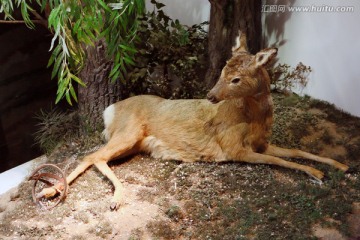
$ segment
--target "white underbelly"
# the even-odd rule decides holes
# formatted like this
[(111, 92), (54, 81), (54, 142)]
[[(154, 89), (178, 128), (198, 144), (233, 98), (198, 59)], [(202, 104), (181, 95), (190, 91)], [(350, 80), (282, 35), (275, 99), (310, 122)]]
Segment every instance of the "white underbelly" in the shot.
[(145, 152), (150, 153), (152, 157), (161, 159), (170, 160), (178, 160), (186, 162), (205, 161), (218, 161), (225, 160), (226, 158), (220, 147), (209, 146), (209, 148), (204, 148), (199, 146), (199, 149), (189, 148), (182, 146), (169, 146), (164, 142), (154, 136), (148, 136), (142, 140), (140, 146), (141, 150)]

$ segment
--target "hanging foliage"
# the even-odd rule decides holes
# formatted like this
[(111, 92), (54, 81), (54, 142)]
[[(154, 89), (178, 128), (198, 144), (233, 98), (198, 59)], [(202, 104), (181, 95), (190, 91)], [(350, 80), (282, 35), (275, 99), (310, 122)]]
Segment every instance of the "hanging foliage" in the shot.
[[(123, 79), (128, 66), (134, 65), (134, 56), (136, 52), (135, 46), (139, 24), (138, 16), (144, 13), (145, 5), (144, 0), (117, 0), (113, 1), (101, 0), (70, 0), (66, 1), (56, 0), (35, 0), (39, 7), (42, 13), (49, 9), (47, 21), (48, 28), (53, 34), (50, 50), (52, 54), (49, 60), (48, 66), (53, 66), (52, 78), (57, 78), (58, 84), (56, 103), (65, 98), (70, 105), (74, 100), (78, 101), (74, 87), (75, 83), (85, 86), (84, 82), (77, 76), (84, 64), (85, 54), (84, 48), (94, 45), (92, 44), (101, 39), (105, 39), (107, 46), (107, 54), (114, 63), (109, 77), (114, 81), (119, 78)], [(3, 13), (5, 20), (14, 21), (14, 10), (19, 8), (24, 22), (29, 28), (35, 28), (34, 22), (29, 15), (40, 16), (35, 10), (31, 1), (19, 0), (0, 0), (0, 13)]]

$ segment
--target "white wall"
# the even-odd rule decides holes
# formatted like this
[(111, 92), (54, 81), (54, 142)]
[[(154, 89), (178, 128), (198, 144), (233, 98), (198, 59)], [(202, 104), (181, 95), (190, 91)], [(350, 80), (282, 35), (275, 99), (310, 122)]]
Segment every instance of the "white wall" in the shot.
[[(267, 40), (266, 46), (277, 43), (279, 49), (279, 62), (295, 66), (301, 61), (305, 64), (311, 66), (314, 71), (309, 75), (310, 80), (308, 86), (303, 93), (329, 102), (356, 116), (360, 116), (360, 70), (360, 61), (356, 58), (360, 58), (360, 0), (263, 0), (264, 5), (281, 4), (288, 6), (327, 6), (331, 7), (342, 6), (353, 6), (355, 11), (348, 13), (324, 12), (291, 12), (286, 8), (284, 12), (272, 13), (263, 13), (263, 26), (264, 36)], [(163, 9), (173, 18), (180, 20), (183, 24), (190, 25), (209, 20), (210, 5), (208, 0), (160, 0), (167, 6)], [(150, 0), (147, 0), (148, 9), (152, 9), (149, 4)]]
[[(157, 0), (166, 5), (163, 9), (172, 19), (178, 19), (182, 24), (190, 26), (196, 24), (204, 22), (209, 20), (210, 10), (210, 4), (208, 0)], [(148, 10), (152, 10), (153, 8), (150, 0), (146, 0), (146, 5)]]
[[(291, 12), (287, 9), (282, 13), (264, 13), (263, 17), (265, 34), (269, 39), (269, 44), (284, 41), (283, 45), (279, 47), (279, 63), (287, 63), (294, 66), (301, 61), (305, 64), (313, 67), (313, 73), (311, 73), (309, 84), (304, 93), (319, 99), (325, 100), (354, 115), (360, 116), (360, 63), (359, 59), (360, 53), (360, 1), (356, 0), (306, 0), (296, 1), (292, 0), (290, 4), (294, 6), (326, 6), (330, 7), (343, 6), (353, 6), (355, 11), (346, 13), (332, 12)], [(272, 0), (264, 2), (270, 5), (280, 1)]]

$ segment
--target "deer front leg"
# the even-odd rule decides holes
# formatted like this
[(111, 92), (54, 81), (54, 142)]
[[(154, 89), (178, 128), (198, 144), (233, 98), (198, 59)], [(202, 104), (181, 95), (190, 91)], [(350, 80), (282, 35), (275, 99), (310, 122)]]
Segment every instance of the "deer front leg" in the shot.
[(330, 165), (343, 171), (347, 171), (349, 167), (348, 166), (329, 158), (321, 157), (310, 153), (295, 149), (287, 149), (278, 147), (273, 145), (269, 145), (267, 149), (264, 153), (265, 154), (273, 156), (282, 157), (303, 158), (312, 160)]
[(321, 180), (324, 176), (323, 172), (320, 171), (314, 168), (304, 165), (299, 164), (292, 162), (286, 161), (280, 158), (272, 156), (257, 153), (249, 151), (247, 151), (241, 158), (239, 161), (242, 161), (250, 163), (261, 164), (267, 164), (276, 165), (292, 169), (295, 169), (300, 170), (317, 179), (321, 181)]

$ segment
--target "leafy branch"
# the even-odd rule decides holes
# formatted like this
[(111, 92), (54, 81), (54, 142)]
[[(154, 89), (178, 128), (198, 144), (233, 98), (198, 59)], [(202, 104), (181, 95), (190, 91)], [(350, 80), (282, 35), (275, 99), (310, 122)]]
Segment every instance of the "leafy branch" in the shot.
[(126, 89), (130, 90), (130, 94), (154, 94), (168, 98), (198, 98), (203, 96), (204, 89), (201, 73), (205, 70), (206, 60), (207, 34), (204, 30), (204, 25), (209, 24), (206, 22), (190, 26), (184, 26), (177, 20), (171, 19), (162, 9), (165, 5), (155, 0), (150, 1), (154, 7), (153, 11), (148, 12), (141, 17), (137, 35), (141, 40), (136, 45), (137, 52), (135, 56), (135, 65), (129, 69), (129, 74), (126, 75)]
[(14, 11), (14, 3), (17, 8), (20, 8), (23, 21), (26, 25), (28, 27), (33, 29), (35, 27), (34, 22), (30, 19), (29, 12), (33, 12), (34, 10), (29, 6), (25, 0), (15, 0), (13, 4), (13, 0), (1, 0), (0, 3), (0, 13), (4, 13), (4, 16), (5, 20), (10, 20), (14, 21), (15, 20), (12, 16), (12, 15)]
[[(55, 0), (35, 0), (43, 13), (47, 9), (51, 10), (46, 24), (45, 19), (30, 6), (31, 1), (21, 0), (0, 0), (0, 13), (4, 13), (4, 22), (21, 22), (13, 17), (15, 9), (20, 9), (23, 20), (27, 27), (34, 28), (36, 23), (40, 23), (48, 26), (49, 30), (54, 34), (51, 43), (50, 51), (52, 51), (48, 66), (53, 66), (52, 78), (57, 77), (58, 85), (56, 104), (64, 97), (71, 106), (73, 100), (77, 101), (76, 91), (73, 87), (77, 84), (85, 86), (84, 82), (77, 76), (84, 66), (85, 54), (84, 48), (94, 46), (94, 42), (104, 38), (107, 45), (107, 53), (109, 57), (113, 58), (114, 64), (109, 77), (114, 81), (119, 78), (123, 81), (128, 66), (134, 65), (134, 56), (136, 52), (135, 44), (138, 39), (136, 34), (138, 29), (138, 16), (144, 12), (145, 6), (144, 0), (117, 0), (117, 2), (112, 2), (104, 0), (71, 0), (67, 1)], [(31, 19), (29, 13), (31, 13), (35, 16), (36, 20)]]
[(299, 62), (295, 68), (290, 69), (291, 67), (287, 64), (279, 64), (275, 67), (268, 70), (273, 88), (274, 91), (285, 93), (291, 93), (294, 87), (298, 87), (302, 88), (306, 87), (309, 79), (308, 78), (309, 74), (312, 72), (312, 68), (303, 64), (302, 62)]

